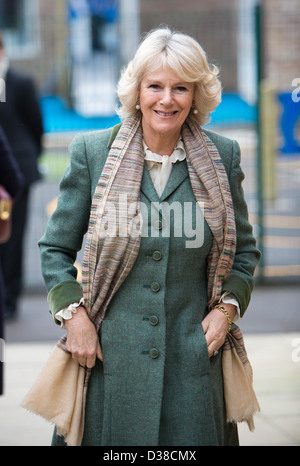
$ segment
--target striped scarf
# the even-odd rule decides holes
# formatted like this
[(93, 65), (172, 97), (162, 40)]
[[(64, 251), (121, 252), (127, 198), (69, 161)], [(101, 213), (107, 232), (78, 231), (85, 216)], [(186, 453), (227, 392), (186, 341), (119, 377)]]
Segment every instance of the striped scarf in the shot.
[[(95, 191), (92, 203), (82, 270), (82, 290), (87, 303), (87, 311), (98, 332), (104, 317), (109, 303), (132, 269), (139, 251), (142, 226), (142, 217), (139, 207), (140, 187), (144, 164), (143, 144), (141, 122), (139, 118), (128, 118), (123, 124), (113, 143)], [(213, 234), (213, 243), (209, 256), (207, 273), (209, 306), (211, 309), (220, 300), (223, 282), (231, 271), (235, 255), (236, 241), (235, 219), (229, 183), (225, 169), (217, 149), (204, 132), (188, 118), (182, 129), (182, 136), (186, 150), (188, 170), (193, 192), (198, 204), (205, 206), (204, 216)], [(65, 347), (65, 337), (58, 344), (40, 377), (41, 387), (38, 380), (22, 405), (26, 408), (39, 414), (56, 424), (58, 434), (63, 434), (68, 445), (80, 445), (84, 426), (84, 409), (90, 369), (86, 370), (73, 361)], [(245, 350), (240, 329), (234, 325), (232, 331), (227, 335), (223, 350), (223, 374), (227, 421), (232, 422), (248, 421), (249, 429), (253, 429), (253, 414), (259, 409), (252, 386), (252, 372)], [(113, 236), (105, 233), (105, 224), (110, 222), (109, 213), (113, 212), (116, 230)], [(126, 196), (127, 202), (137, 208), (123, 211), (119, 196)], [(106, 209), (111, 202), (115, 209)]]
[[(104, 227), (103, 223), (114, 223), (114, 218), (126, 220), (125, 228), (129, 225), (135, 226), (139, 223), (142, 230), (142, 220), (139, 208), (140, 185), (144, 166), (144, 157), (141, 126), (138, 118), (130, 118), (124, 122), (112, 146), (93, 198), (82, 271), (82, 285), (84, 295), (90, 305), (90, 317), (99, 328), (111, 299), (125, 279), (133, 266), (139, 250), (141, 235), (120, 234), (123, 227), (120, 221), (116, 222), (117, 230), (115, 236), (99, 235)], [(208, 263), (208, 285), (209, 307), (219, 302), (222, 286), (231, 269), (234, 259), (236, 242), (235, 221), (229, 185), (226, 172), (217, 149), (201, 129), (194, 124), (191, 120), (187, 120), (182, 130), (182, 136), (186, 150), (189, 175), (194, 195), (199, 205), (204, 205), (204, 216), (213, 234), (214, 240)], [(128, 212), (126, 204), (118, 202), (122, 195), (126, 196), (128, 204), (135, 203), (138, 209)], [(112, 203), (114, 209), (104, 210), (108, 202)], [(120, 211), (123, 205), (127, 211)], [(109, 214), (115, 217), (110, 219)]]

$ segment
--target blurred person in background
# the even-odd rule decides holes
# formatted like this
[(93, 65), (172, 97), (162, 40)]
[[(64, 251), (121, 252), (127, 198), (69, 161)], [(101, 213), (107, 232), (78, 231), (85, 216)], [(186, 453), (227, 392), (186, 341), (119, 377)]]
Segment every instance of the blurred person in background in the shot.
[[(248, 374), (249, 364), (241, 345), (238, 353), (234, 344), (242, 339), (237, 323), (246, 311), (254, 283), (253, 274), (260, 257), (248, 218), (248, 212), (242, 189), (243, 173), (240, 167), (240, 150), (237, 142), (202, 128), (222, 97), (217, 68), (208, 64), (205, 53), (199, 44), (189, 36), (163, 28), (150, 32), (122, 74), (118, 85), (122, 122), (114, 128), (78, 135), (70, 146), (71, 162), (61, 182), (57, 208), (50, 219), (46, 233), (40, 241), (43, 274), (48, 291), (48, 302), (56, 323), (65, 326), (67, 334), (57, 345), (37, 382), (22, 405), (56, 424), (53, 445), (128, 446), (172, 446), (238, 445), (237, 422), (244, 420), (253, 428), (253, 414), (259, 409)], [(87, 230), (81, 285), (78, 280), (74, 262)], [(175, 209), (171, 216), (163, 207)]]
[(37, 93), (32, 79), (15, 71), (10, 67), (9, 60), (5, 52), (3, 37), (0, 31), (0, 77), (5, 83), (5, 101), (0, 103), (0, 123), (12, 149), (13, 155), (25, 179), (24, 187), (14, 206), (12, 221), (13, 231), (11, 238), (5, 245), (0, 246), (0, 260), (2, 268), (5, 291), (5, 319), (16, 318), (18, 309), (18, 302), (22, 289), (22, 284), (24, 249), (24, 239), (30, 196), (30, 189), (33, 183), (40, 179), (40, 174), (38, 168), (38, 161), (42, 148), (43, 124)]
[[(13, 199), (16, 199), (19, 192), (20, 192), (24, 182), (23, 176), (13, 156), (6, 137), (0, 125), (0, 183)], [(4, 340), (4, 324), (3, 320), (4, 308), (4, 288), (1, 265), (0, 262), (0, 338)], [(3, 361), (0, 361), (0, 394), (3, 394)]]

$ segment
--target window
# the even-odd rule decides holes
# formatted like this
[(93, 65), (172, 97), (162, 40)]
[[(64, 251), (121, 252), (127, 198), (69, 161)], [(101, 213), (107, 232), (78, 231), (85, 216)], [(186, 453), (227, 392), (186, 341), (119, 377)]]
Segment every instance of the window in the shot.
[(9, 56), (14, 59), (23, 58), (32, 58), (38, 54), (40, 45), (39, 34), (39, 15), (38, 0), (1, 0), (0, 5), (0, 27), (3, 32), (6, 48)]

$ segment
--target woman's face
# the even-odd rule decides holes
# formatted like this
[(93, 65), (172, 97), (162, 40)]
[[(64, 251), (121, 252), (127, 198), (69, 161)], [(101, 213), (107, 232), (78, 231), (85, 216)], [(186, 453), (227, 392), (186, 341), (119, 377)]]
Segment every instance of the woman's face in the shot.
[(151, 134), (164, 136), (173, 135), (179, 137), (182, 126), (190, 111), (193, 102), (194, 94), (194, 84), (183, 81), (177, 75), (171, 68), (161, 69), (145, 75), (141, 82), (139, 95), (140, 107), (143, 117), (143, 130), (150, 138)]

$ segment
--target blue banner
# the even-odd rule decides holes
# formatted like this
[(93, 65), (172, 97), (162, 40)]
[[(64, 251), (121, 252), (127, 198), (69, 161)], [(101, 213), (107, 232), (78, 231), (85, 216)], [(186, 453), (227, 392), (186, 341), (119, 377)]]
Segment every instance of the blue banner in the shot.
[(118, 15), (119, 0), (69, 0), (68, 3), (69, 10), (69, 14), (70, 18), (76, 18), (88, 15), (94, 16), (98, 16), (102, 18), (108, 22), (112, 22), (116, 20)]

